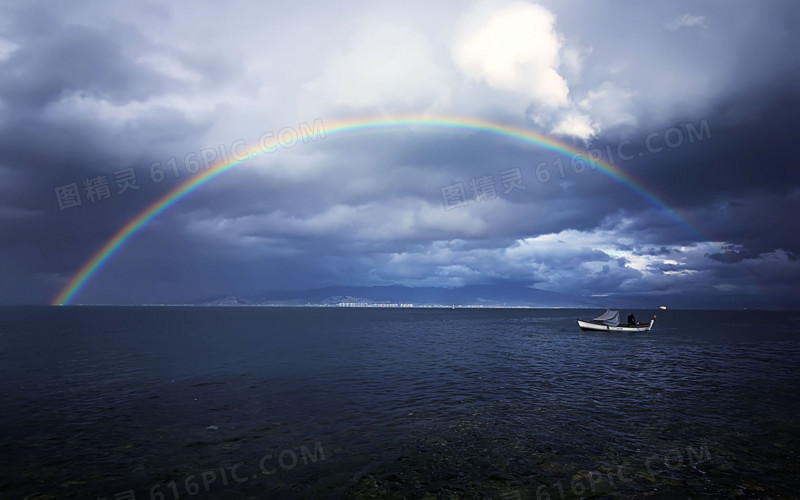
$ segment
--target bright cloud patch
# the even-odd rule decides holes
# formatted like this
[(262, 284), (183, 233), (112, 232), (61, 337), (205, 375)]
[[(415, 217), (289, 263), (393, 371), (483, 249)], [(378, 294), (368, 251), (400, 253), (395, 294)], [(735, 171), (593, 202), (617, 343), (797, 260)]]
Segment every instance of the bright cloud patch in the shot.
[(636, 111), (637, 93), (622, 88), (607, 80), (595, 89), (588, 92), (585, 98), (579, 102), (579, 108), (592, 111), (598, 122), (595, 126), (605, 128), (623, 125), (637, 125)]
[(554, 28), (555, 17), (550, 11), (538, 5), (519, 2), (495, 12), (484, 22), (479, 24), (469, 17), (464, 22), (465, 32), (454, 50), (454, 59), (461, 70), (471, 79), (486, 82), (490, 87), (524, 93), (541, 106), (556, 108), (567, 105), (569, 91), (566, 80), (558, 73), (561, 42)]
[(3, 61), (9, 58), (12, 53), (16, 51), (20, 46), (0, 36), (0, 61)]
[(379, 109), (386, 111), (436, 109), (446, 104), (450, 97), (449, 73), (435, 63), (432, 46), (424, 35), (406, 27), (386, 24), (367, 26), (352, 37), (347, 51), (334, 54), (319, 77), (303, 86), (300, 98), (302, 107), (309, 109), (312, 115), (328, 109), (347, 108), (358, 110)]
[(484, 83), (493, 89), (525, 96), (531, 104), (526, 113), (533, 122), (554, 134), (573, 136), (587, 140), (598, 131), (591, 118), (577, 109), (571, 100), (568, 82), (559, 71), (563, 58), (565, 67), (574, 73), (580, 72), (580, 53), (574, 49), (565, 49), (562, 38), (555, 30), (555, 16), (541, 5), (524, 2), (518, 2), (487, 13), (480, 7), (462, 18), (460, 35), (453, 49), (453, 60), (469, 80)]
[(674, 31), (682, 28), (701, 27), (705, 27), (705, 17), (701, 15), (693, 15), (688, 13), (666, 23), (667, 28)]
[(475, 243), (469, 244), (462, 240), (440, 241), (383, 257), (376, 256), (375, 271), (382, 279), (414, 286), (426, 285), (449, 286), (455, 282), (459, 284), (475, 284), (497, 279), (520, 280), (535, 284), (536, 288), (560, 292), (579, 292), (586, 295), (661, 290), (666, 286), (678, 286), (681, 281), (693, 282), (708, 263), (703, 246), (661, 248), (651, 252), (634, 252), (629, 248), (632, 241), (620, 236), (614, 231), (598, 230), (591, 231), (568, 230), (517, 240), (505, 247), (482, 247)]

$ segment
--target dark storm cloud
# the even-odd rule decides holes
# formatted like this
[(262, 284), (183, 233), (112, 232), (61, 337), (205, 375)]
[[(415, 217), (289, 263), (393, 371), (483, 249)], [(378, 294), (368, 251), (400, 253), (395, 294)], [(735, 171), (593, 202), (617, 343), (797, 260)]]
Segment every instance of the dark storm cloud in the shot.
[(161, 91), (164, 83), (147, 65), (131, 60), (120, 43), (120, 39), (135, 36), (135, 32), (108, 34), (92, 28), (75, 26), (58, 28), (49, 32), (47, 37), (26, 41), (3, 65), (5, 77), (0, 85), (0, 89), (4, 102), (12, 103), (16, 107), (30, 107), (38, 109), (63, 97), (65, 93), (79, 92), (118, 103), (148, 97)]
[(659, 248), (643, 247), (645, 248), (632, 249), (634, 254), (642, 254), (647, 255), (658, 256), (669, 255), (677, 251), (663, 246)]
[[(561, 64), (553, 66), (569, 88), (569, 103), (538, 123), (530, 117), (543, 103), (472, 78), (454, 60), (459, 27), (468, 7), (448, 2), (425, 11), (440, 22), (434, 31), (414, 8), (377, 10), (368, 19), (357, 11), (306, 8), (304, 16), (283, 10), (278, 18), (245, 1), (223, 9), (203, 4), (159, 8), (86, 3), (74, 7), (19, 3), (6, 7), (0, 37), (17, 47), (7, 50), (0, 39), (0, 231), (0, 271), (4, 281), (0, 301), (46, 302), (101, 243), (155, 199), (192, 176), (187, 171), (155, 183), (149, 165), (244, 138), (252, 146), (261, 133), (320, 117), (325, 120), (392, 112), (462, 113), (511, 124), (523, 124), (549, 135), (560, 119), (586, 115), (598, 129), (592, 138), (560, 136), (578, 149), (612, 151), (614, 165), (644, 184), (699, 230), (700, 236), (636, 193), (598, 170), (573, 168), (569, 157), (487, 134), (411, 129), (389, 133), (338, 135), (255, 159), (202, 187), (136, 235), (80, 296), (85, 302), (148, 302), (189, 300), (220, 293), (256, 294), (261, 291), (343, 284), (448, 285), (514, 282), (575, 294), (649, 294), (708, 297), (708, 304), (755, 295), (750, 273), (774, 283), (773, 300), (795, 292), (800, 242), (784, 216), (800, 209), (800, 178), (795, 167), (798, 109), (795, 11), (789, 3), (745, 5), (747, 23), (722, 4), (656, 4), (640, 7), (544, 5), (555, 13), (554, 35), (542, 40), (562, 40)], [(108, 175), (133, 166), (141, 190), (59, 211), (54, 188), (100, 175)], [(440, 189), (461, 182), (471, 196), (470, 181), (487, 176), (496, 179), (497, 197), (447, 211)], [(526, 188), (503, 194), (499, 173), (519, 167)]]
[(120, 128), (101, 123), (94, 115), (70, 116), (58, 112), (57, 105), (71, 95), (77, 105), (86, 100), (105, 101), (121, 105), (156, 96), (179, 85), (171, 79), (156, 73), (136, 59), (136, 46), (145, 43), (131, 27), (121, 26), (101, 30), (87, 26), (63, 26), (45, 10), (32, 4), (12, 12), (11, 20), (1, 35), (20, 46), (4, 60), (0, 60), (0, 100), (3, 117), (0, 126), (0, 194), (2, 200), (0, 220), (4, 237), (0, 243), (0, 253), (10, 269), (16, 269), (4, 284), (2, 301), (43, 301), (52, 295), (57, 275), (72, 269), (116, 229), (158, 193), (134, 193), (122, 203), (105, 199), (106, 205), (77, 207), (77, 212), (59, 212), (54, 190), (57, 186), (75, 182), (81, 187), (83, 180), (100, 174), (111, 176), (113, 190), (113, 171), (135, 166), (141, 179), (143, 151), (133, 151), (135, 143), (151, 145), (160, 128), (189, 133), (197, 127), (173, 111), (155, 112), (149, 122), (127, 123)]
[(757, 255), (747, 249), (736, 249), (729, 246), (720, 253), (710, 254), (709, 258), (725, 263), (736, 263), (748, 258), (758, 257)]

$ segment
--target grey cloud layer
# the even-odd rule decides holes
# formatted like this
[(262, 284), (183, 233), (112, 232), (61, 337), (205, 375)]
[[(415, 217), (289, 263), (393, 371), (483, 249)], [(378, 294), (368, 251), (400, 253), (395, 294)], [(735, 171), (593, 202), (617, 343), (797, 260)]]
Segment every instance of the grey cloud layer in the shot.
[[(798, 115), (796, 9), (788, 2), (736, 5), (746, 16), (724, 3), (665, 3), (640, 6), (610, 3), (446, 2), (420, 12), (420, 5), (338, 8), (312, 2), (292, 7), (245, 2), (149, 4), (94, 2), (55, 6), (34, 2), (10, 2), (0, 10), (0, 188), (0, 302), (46, 302), (114, 231), (191, 173), (153, 182), (150, 164), (242, 139), (253, 145), (262, 133), (320, 118), (324, 121), (386, 113), (441, 113), (481, 117), (553, 134), (581, 149), (624, 147), (633, 158), (615, 164), (650, 188), (713, 241), (719, 251), (623, 185), (598, 171), (575, 172), (566, 157), (502, 138), (466, 132), (410, 130), (383, 134), (337, 135), (255, 159), (203, 187), (159, 218), (114, 258), (80, 297), (85, 302), (150, 302), (192, 299), (204, 295), (341, 284), (454, 285), (510, 281), (577, 295), (698, 294), (713, 304), (762, 296), (764, 283), (771, 283), (770, 300), (782, 304), (797, 295), (799, 241), (788, 214), (797, 212), (800, 196), (796, 146)], [(133, 167), (141, 190), (59, 211), (54, 188), (90, 178)], [(472, 180), (491, 175), (500, 189), (500, 171), (519, 167), (526, 188), (446, 211), (440, 188)], [(663, 132), (706, 120), (711, 134), (699, 141), (666, 147)], [(648, 150), (646, 138), (657, 132), (661, 151)], [(545, 164), (551, 178), (541, 183), (540, 165)], [(519, 44), (505, 37), (519, 32)]]

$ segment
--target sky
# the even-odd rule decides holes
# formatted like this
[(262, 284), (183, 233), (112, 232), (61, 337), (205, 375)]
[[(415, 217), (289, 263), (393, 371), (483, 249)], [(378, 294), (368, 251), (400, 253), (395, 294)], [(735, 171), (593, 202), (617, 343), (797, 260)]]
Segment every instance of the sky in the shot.
[[(691, 307), (800, 307), (800, 164), (800, 50), (800, 11), (793, 2), (464, 1), (404, 2), (105, 1), (50, 2), (9, 0), (0, 7), (0, 304), (49, 304), (113, 235), (164, 196), (236, 152), (252, 152), (269, 137), (283, 137), (284, 143), (243, 162), (200, 185), (134, 232), (70, 297), (71, 303), (150, 303), (191, 301), (218, 294), (243, 295), (341, 285), (390, 285), (454, 287), (479, 284), (514, 284), (576, 296), (605, 297), (613, 307), (632, 297)], [(475, 122), (519, 129), (559, 145), (566, 153), (478, 128), (430, 125), (447, 120), (451, 124)], [(390, 128), (339, 131), (343, 122), (397, 124)], [(574, 154), (591, 150), (600, 163), (588, 168)], [(413, 117), (413, 124), (398, 124), (399, 117)]]

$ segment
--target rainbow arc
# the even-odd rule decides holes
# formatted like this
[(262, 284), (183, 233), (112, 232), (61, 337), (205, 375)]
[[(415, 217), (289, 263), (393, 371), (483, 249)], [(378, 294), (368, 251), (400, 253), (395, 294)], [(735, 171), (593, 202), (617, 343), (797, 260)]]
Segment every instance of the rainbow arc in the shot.
[(197, 173), (164, 195), (142, 211), (110, 237), (80, 268), (52, 301), (52, 305), (66, 305), (72, 302), (81, 291), (112, 257), (124, 247), (125, 243), (148, 224), (181, 200), (210, 181), (250, 159), (300, 141), (305, 142), (338, 135), (414, 129), (429, 130), (455, 130), (483, 133), (506, 138), (556, 152), (571, 159), (578, 157), (587, 165), (626, 186), (706, 243), (716, 252), (720, 251), (696, 228), (645, 185), (618, 167), (600, 159), (592, 158), (585, 152), (569, 144), (524, 128), (471, 117), (451, 116), (404, 115), (400, 116), (363, 118), (343, 120), (323, 124), (323, 131), (316, 127), (300, 127), (300, 132), (289, 134), (280, 132), (246, 151), (237, 151), (234, 158), (224, 158), (207, 169)]

